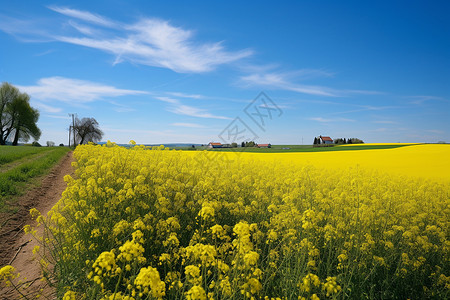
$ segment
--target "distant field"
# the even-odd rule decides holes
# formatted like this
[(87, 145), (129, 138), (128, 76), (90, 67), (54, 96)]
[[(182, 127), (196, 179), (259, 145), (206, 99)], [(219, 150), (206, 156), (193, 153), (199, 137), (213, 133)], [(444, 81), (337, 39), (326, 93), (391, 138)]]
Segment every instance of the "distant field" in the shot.
[[(346, 151), (363, 150), (386, 149), (391, 149), (408, 146), (415, 145), (417, 144), (355, 144), (353, 145), (334, 145), (330, 147), (314, 147), (311, 145), (274, 145), (270, 148), (264, 148), (248, 147), (240, 148), (242, 147), (234, 148), (219, 148), (209, 149), (206, 147), (198, 147), (197, 150), (203, 150), (233, 152), (239, 152), (274, 153), (304, 152), (313, 152), (336, 151)], [(192, 149), (180, 149), (181, 150), (194, 150)]]
[[(401, 176), (435, 180), (439, 182), (450, 182), (450, 145), (442, 144), (402, 144), (394, 147), (396, 145), (382, 145), (340, 146), (329, 148), (324, 148), (319, 151), (302, 151), (306, 153), (286, 153), (274, 152), (278, 155), (272, 155), (267, 152), (258, 154), (254, 153), (239, 153), (238, 157), (249, 157), (266, 161), (286, 162), (289, 164), (295, 164), (308, 165), (321, 168), (325, 168), (333, 171), (345, 169), (351, 167), (374, 170), (378, 172)], [(349, 151), (351, 150), (368, 150), (366, 151)], [(227, 152), (228, 155), (234, 155), (230, 152)]]
[(44, 174), (67, 153), (71, 149), (64, 147), (41, 147), (19, 146), (0, 146), (0, 211), (4, 209), (5, 199), (22, 194), (24, 190), (26, 190), (28, 184), (33, 183), (33, 179)]

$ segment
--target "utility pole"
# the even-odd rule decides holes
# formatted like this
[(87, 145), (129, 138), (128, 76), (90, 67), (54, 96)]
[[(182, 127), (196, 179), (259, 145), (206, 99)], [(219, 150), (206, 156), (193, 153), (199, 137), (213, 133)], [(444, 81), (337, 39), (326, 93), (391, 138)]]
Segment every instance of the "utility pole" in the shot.
[(74, 148), (76, 146), (75, 135), (75, 129), (74, 120), (75, 114), (70, 114), (68, 115), (72, 117), (72, 126), (70, 126), (69, 131), (69, 148), (70, 146), (70, 133), (72, 129), (73, 132), (73, 144)]

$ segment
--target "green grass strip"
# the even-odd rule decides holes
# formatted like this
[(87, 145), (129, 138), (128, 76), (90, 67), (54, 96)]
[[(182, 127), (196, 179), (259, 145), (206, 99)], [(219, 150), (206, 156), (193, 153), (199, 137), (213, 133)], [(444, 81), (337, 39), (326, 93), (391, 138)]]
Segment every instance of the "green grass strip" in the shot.
[(35, 160), (20, 165), (13, 169), (3, 173), (0, 173), (0, 211), (4, 208), (6, 197), (14, 196), (23, 194), (27, 184), (31, 182), (33, 178), (43, 175), (49, 171), (70, 149), (65, 147), (54, 148), (45, 155), (46, 156), (39, 157)]
[(48, 147), (42, 147), (20, 146), (0, 146), (0, 166), (20, 159), (24, 157), (48, 151), (54, 150), (54, 148)]

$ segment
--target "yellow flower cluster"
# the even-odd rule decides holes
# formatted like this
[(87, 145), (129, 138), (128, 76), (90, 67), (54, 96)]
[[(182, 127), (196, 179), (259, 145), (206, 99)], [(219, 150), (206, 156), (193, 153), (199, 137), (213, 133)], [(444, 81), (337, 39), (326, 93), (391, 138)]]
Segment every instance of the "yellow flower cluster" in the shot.
[(15, 274), (15, 268), (9, 265), (8, 265), (1, 268), (0, 269), (0, 283), (3, 282), (7, 285), (5, 286), (9, 286), (12, 284), (12, 280), (20, 276), (18, 275), (20, 274)]
[(445, 298), (449, 291), (450, 225), (450, 186), (443, 183), (399, 176), (351, 165), (341, 169), (316, 168), (299, 159), (293, 161), (265, 156), (229, 153), (174, 151), (158, 147), (133, 146), (128, 149), (109, 143), (103, 146), (83, 145), (74, 150), (76, 174), (65, 178), (68, 185), (60, 201), (51, 211), (45, 221), (47, 243), (51, 244), (54, 269), (61, 289), (58, 293), (68, 299), (188, 299), (318, 299), (365, 298), (371, 295), (376, 298)]

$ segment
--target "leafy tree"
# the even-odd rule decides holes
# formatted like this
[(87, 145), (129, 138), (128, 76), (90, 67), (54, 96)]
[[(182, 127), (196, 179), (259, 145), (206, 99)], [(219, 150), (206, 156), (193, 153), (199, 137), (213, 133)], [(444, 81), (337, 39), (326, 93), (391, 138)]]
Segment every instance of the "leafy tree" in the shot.
[(348, 143), (355, 144), (360, 144), (364, 143), (363, 140), (362, 140), (358, 138), (350, 138), (352, 139), (348, 139)]
[(55, 146), (55, 142), (51, 141), (47, 141), (47, 143), (46, 141), (47, 147), (54, 147)]
[(246, 145), (247, 144), (243, 141), (241, 144), (241, 147), (245, 147)]
[(39, 111), (33, 108), (29, 104), (29, 97), (27, 94), (23, 94), (17, 98), (18, 106), (18, 114), (14, 124), (13, 123), (15, 133), (14, 136), (13, 145), (17, 145), (19, 140), (19, 139), (26, 142), (32, 137), (37, 141), (42, 133), (36, 124), (39, 118)]
[(77, 117), (75, 120), (74, 130), (76, 138), (76, 142), (79, 144), (90, 142), (98, 142), (102, 139), (103, 135), (103, 131), (99, 127), (99, 125), (95, 118), (82, 118), (81, 120)]
[(237, 144), (238, 143), (235, 142), (231, 143), (231, 147), (234, 148), (238, 147), (237, 146)]
[(36, 124), (39, 118), (39, 112), (30, 106), (29, 102), (30, 98), (26, 93), (22, 93), (15, 87), (7, 83), (3, 83), (0, 88), (0, 144), (3, 145), (13, 136), (13, 145), (17, 145), (19, 140), (28, 141), (32, 136), (35, 140), (39, 139), (41, 132)]
[(60, 147), (64, 147), (64, 144), (62, 143), (59, 144)]

